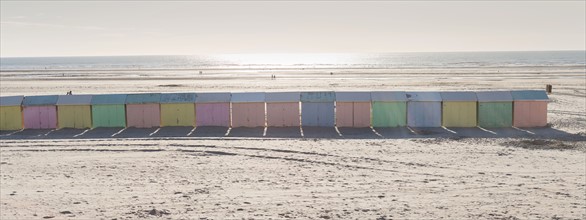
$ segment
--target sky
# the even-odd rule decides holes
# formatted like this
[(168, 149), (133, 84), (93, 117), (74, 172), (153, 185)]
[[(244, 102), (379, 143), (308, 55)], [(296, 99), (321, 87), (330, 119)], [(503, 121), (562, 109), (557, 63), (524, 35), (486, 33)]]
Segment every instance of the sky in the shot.
[(0, 57), (65, 56), (157, 55), (227, 54), (252, 53), (370, 53), (403, 52), (574, 50), (586, 50), (586, 1), (441, 1), (370, 1), (366, 2), (350, 1), (188, 1), (85, 1), (10, 1), (0, 0)]

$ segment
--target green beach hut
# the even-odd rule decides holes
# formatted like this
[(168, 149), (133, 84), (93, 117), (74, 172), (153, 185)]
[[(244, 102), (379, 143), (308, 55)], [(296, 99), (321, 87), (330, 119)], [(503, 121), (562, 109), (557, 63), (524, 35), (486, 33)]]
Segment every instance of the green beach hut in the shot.
[(407, 122), (407, 98), (405, 92), (397, 91), (383, 91), (379, 92), (371, 92), (372, 108), (372, 127), (401, 127), (406, 126)]
[(509, 91), (491, 91), (489, 92), (477, 92), (478, 102), (478, 126), (483, 127), (489, 128), (502, 127), (511, 127), (513, 120), (513, 97)]
[(126, 117), (125, 102), (127, 95), (123, 94), (108, 94), (106, 95), (94, 95), (91, 101), (92, 111), (93, 128), (102, 127), (126, 127)]

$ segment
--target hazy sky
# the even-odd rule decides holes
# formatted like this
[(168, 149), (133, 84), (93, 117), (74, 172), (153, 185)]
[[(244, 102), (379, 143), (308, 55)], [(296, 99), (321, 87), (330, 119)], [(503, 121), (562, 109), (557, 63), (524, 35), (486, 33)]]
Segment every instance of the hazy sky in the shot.
[(453, 1), (449, 2), (423, 2), (376, 1), (368, 2), (331, 1), (312, 2), (304, 1), (269, 2), (265, 1), (240, 2), (184, 1), (175, 2), (157, 1), (100, 2), (48, 1), (7, 1), (1, 0), (0, 57), (25, 56), (56, 56), (178, 54), (239, 53), (351, 53), (374, 52), (447, 51), (567, 50), (584, 50), (586, 46), (586, 1), (490, 2)]

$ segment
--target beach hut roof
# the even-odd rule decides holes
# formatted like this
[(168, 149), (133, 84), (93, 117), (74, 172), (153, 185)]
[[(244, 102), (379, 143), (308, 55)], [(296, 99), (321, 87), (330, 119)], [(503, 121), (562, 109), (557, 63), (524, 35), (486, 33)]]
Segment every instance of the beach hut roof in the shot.
[(334, 102), (336, 98), (336, 94), (334, 92), (328, 91), (330, 92), (301, 92), (300, 97), (301, 102)]
[(46, 96), (26, 96), (23, 101), (23, 105), (26, 106), (31, 106), (50, 105), (54, 105), (56, 104), (58, 100), (58, 96), (56, 95), (50, 95)]
[(371, 100), (371, 96), (370, 92), (336, 92), (336, 101), (341, 102), (370, 102)]
[(300, 92), (269, 92), (271, 93), (266, 93), (265, 96), (266, 102), (299, 102), (300, 98)]
[(194, 103), (196, 100), (196, 94), (194, 93), (169, 93), (165, 94), (161, 94), (160, 101), (160, 103)]
[(159, 93), (146, 93), (144, 94), (128, 94), (126, 100), (126, 104), (138, 104), (155, 103), (159, 103), (161, 94)]
[(93, 95), (92, 97), (91, 104), (93, 105), (97, 105), (101, 104), (108, 105), (121, 104), (125, 104), (126, 102), (127, 95), (125, 94), (107, 94), (105, 95)]
[(24, 98), (24, 96), (7, 96), (5, 97), (0, 97), (0, 106), (19, 106), (21, 105)]
[(90, 104), (92, 99), (92, 95), (60, 95), (57, 102), (57, 105), (88, 105)]
[(475, 92), (441, 92), (441, 97), (443, 101), (472, 101), (476, 102), (477, 101), (477, 97)]
[(230, 102), (231, 98), (231, 94), (229, 93), (197, 93), (196, 96), (196, 103), (204, 103), (223, 102)]
[(511, 91), (512, 96), (514, 100), (537, 101), (545, 101), (549, 100), (549, 99), (545, 91), (539, 90), (524, 90), (522, 91)]
[(231, 101), (236, 103), (249, 102), (265, 102), (265, 93), (263, 92), (248, 92), (246, 93), (232, 93), (231, 97)]
[(406, 92), (406, 96), (409, 102), (410, 101), (442, 101), (442, 98), (439, 92)]
[(510, 91), (487, 91), (485, 92), (478, 92), (476, 93), (478, 100), (478, 102), (502, 102), (513, 101), (513, 98)]
[(371, 92), (371, 100), (374, 101), (407, 101), (406, 93), (402, 91), (382, 91), (380, 92)]

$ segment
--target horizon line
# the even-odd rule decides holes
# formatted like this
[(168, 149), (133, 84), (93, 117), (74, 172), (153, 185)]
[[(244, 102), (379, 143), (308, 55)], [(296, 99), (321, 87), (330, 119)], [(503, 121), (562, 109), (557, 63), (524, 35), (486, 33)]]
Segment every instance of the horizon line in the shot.
[(1, 59), (8, 58), (62, 58), (85, 57), (121, 57), (152, 56), (206, 56), (229, 55), (274, 55), (315, 54), (313, 55), (322, 54), (322, 55), (329, 54), (382, 54), (405, 53), (477, 53), (508, 52), (571, 52), (573, 51), (578, 52), (582, 51), (586, 52), (586, 49), (561, 49), (557, 50), (474, 50), (452, 51), (412, 51), (390, 52), (304, 52), (282, 53), (218, 53), (196, 54), (137, 54), (115, 55), (68, 55), (48, 56), (44, 55), (38, 56), (0, 56)]

